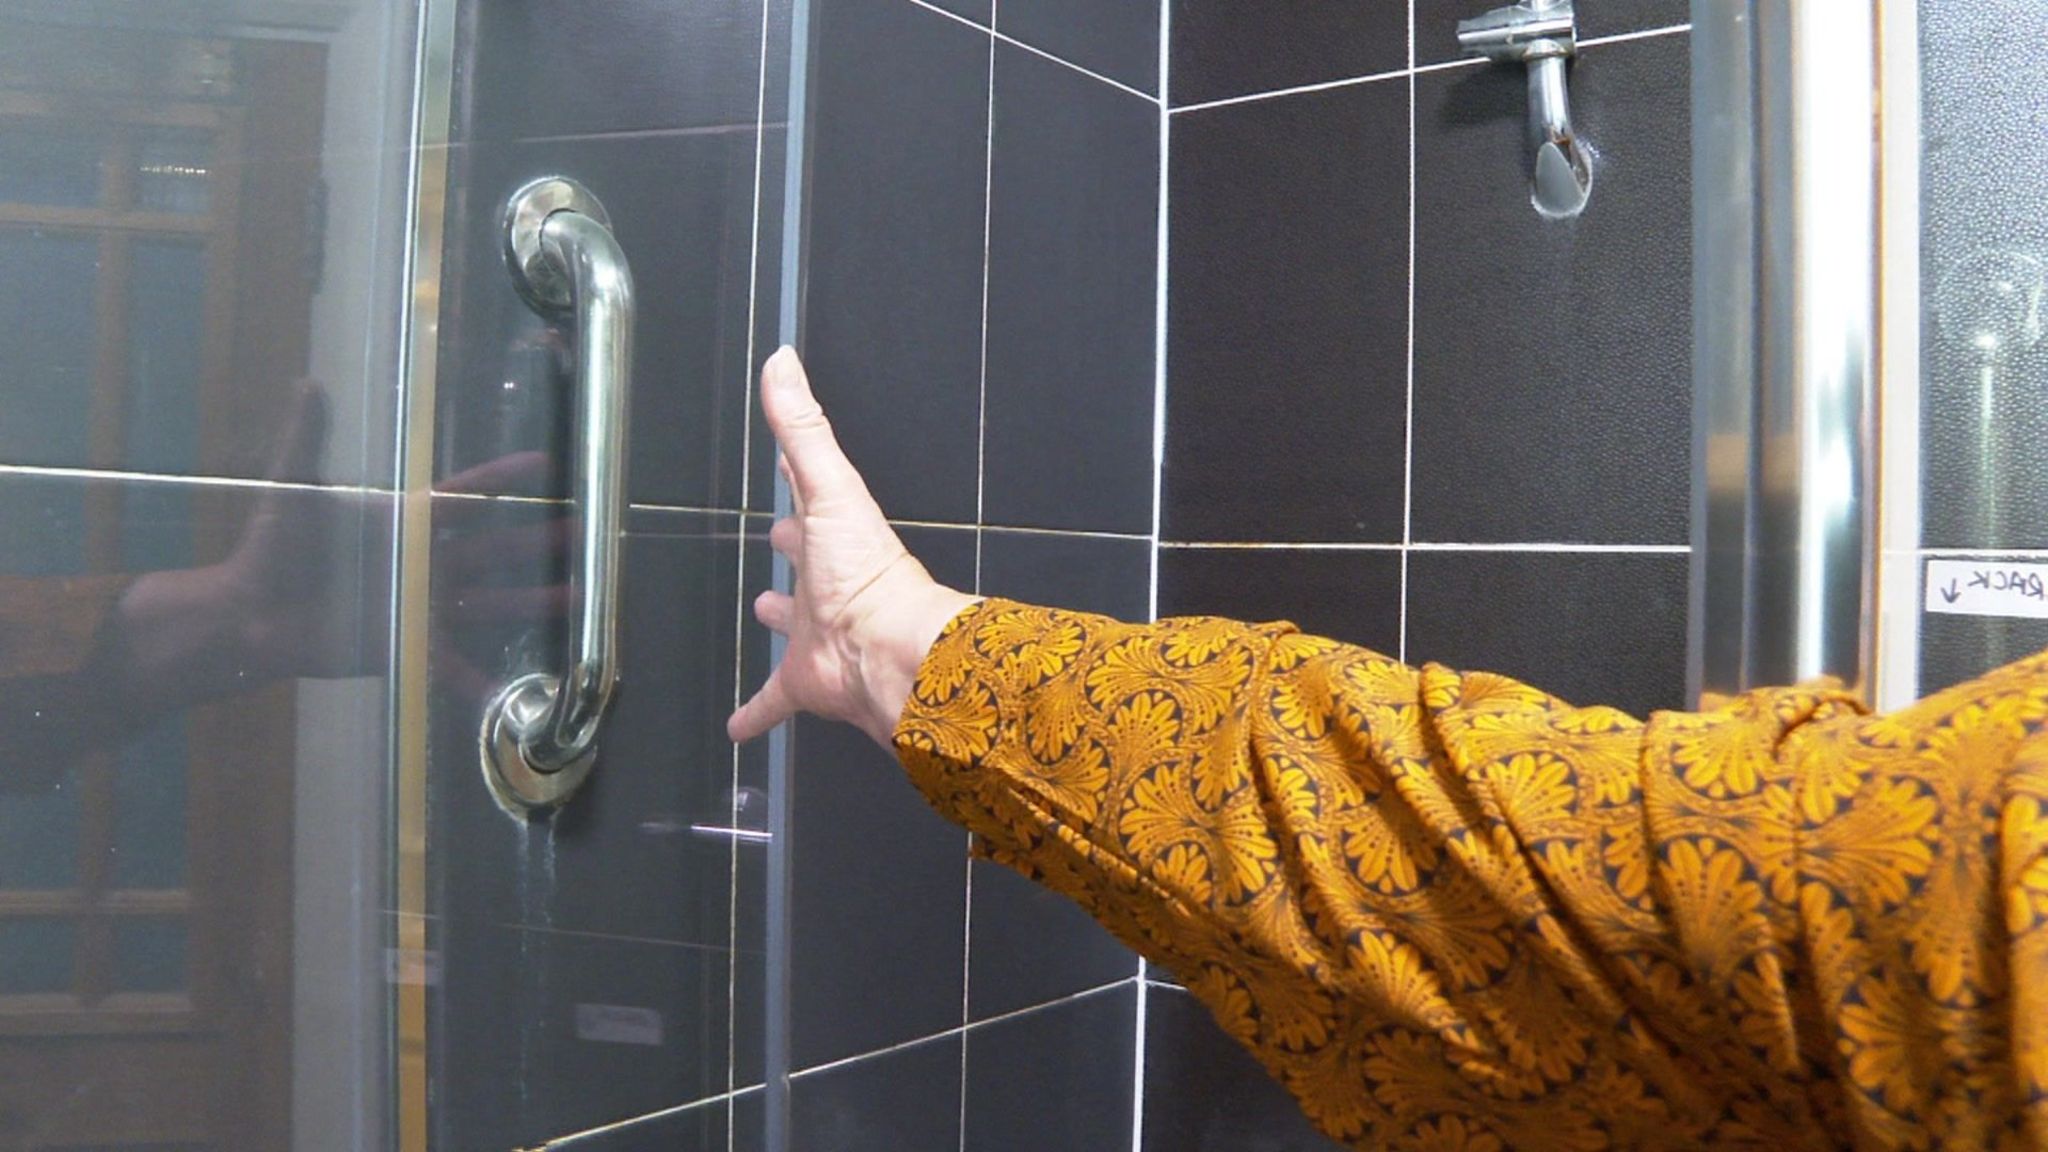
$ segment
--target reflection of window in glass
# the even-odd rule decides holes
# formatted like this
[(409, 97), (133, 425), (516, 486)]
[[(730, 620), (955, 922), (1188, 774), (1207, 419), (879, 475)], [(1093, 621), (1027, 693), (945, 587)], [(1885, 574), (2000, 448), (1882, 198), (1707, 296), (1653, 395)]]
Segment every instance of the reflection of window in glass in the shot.
[(213, 147), (210, 134), (194, 131), (160, 130), (139, 143), (136, 152), (136, 207), (145, 211), (203, 215), (211, 210), (211, 171)]
[(190, 740), (186, 718), (181, 715), (170, 718), (121, 749), (113, 780), (114, 830), (109, 882), (118, 889), (162, 890), (183, 888), (187, 881), (185, 833)]
[[(67, 772), (46, 789), (30, 791), (0, 791), (0, 890), (45, 890), (74, 888), (79, 882), (80, 790), (75, 773)], [(19, 770), (26, 766), (0, 766), (0, 771)]]
[(147, 472), (188, 474), (197, 470), (206, 320), (207, 251), (198, 243), (151, 241), (132, 246), (129, 295), (128, 384), (125, 457), (134, 467)]
[[(150, 12), (105, 28), (96, 14), (55, 28), (0, 4), (0, 185), (0, 463), (144, 474), (132, 480), (40, 479), (0, 504), (9, 578), (129, 576), (208, 564), (231, 546), (250, 496), (213, 484), (158, 481), (263, 475), (292, 380), (306, 372), (317, 221), (310, 206), (320, 161), (326, 50), (317, 41), (212, 39), (153, 30), (203, 24), (209, 4), (84, 6)], [(9, 1074), (0, 1145), (82, 1149), (283, 1149), (292, 1146), (293, 805), (289, 749), (300, 700), (288, 684), (143, 720), (146, 727), (61, 753), (65, 764), (0, 764), (14, 787), (0, 786), (0, 1064)], [(243, 162), (253, 141), (261, 162)]]
[(0, 325), (0, 385), (8, 399), (4, 420), (0, 420), (0, 458), (17, 463), (55, 464), (84, 460), (88, 449), (88, 429), (100, 332), (96, 303), (100, 271), (100, 241), (90, 235), (0, 227), (0, 311), (9, 321)]
[(0, 334), (0, 382), (11, 402), (0, 432), (0, 462), (190, 474), (202, 468), (200, 435), (211, 390), (226, 370), (234, 300), (224, 280), (236, 249), (237, 197), (222, 173), (236, 172), (242, 117), (234, 108), (187, 104), (96, 106), (89, 117), (70, 104), (10, 93), (0, 85), (0, 311), (13, 321)]
[(118, 922), (115, 935), (113, 990), (117, 992), (176, 992), (186, 987), (186, 922), (175, 918), (138, 917)]
[(14, 125), (0, 127), (0, 201), (54, 206), (87, 207), (99, 203), (101, 196), (102, 156), (106, 146), (104, 138), (98, 134), (52, 133)]
[(70, 992), (74, 986), (75, 925), (69, 921), (51, 918), (23, 918), (0, 921), (0, 995), (58, 994)]

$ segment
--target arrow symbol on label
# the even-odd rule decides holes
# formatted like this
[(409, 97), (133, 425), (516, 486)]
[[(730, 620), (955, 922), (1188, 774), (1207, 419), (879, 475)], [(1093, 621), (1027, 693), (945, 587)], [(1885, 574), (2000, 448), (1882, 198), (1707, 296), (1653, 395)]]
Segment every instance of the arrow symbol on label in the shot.
[(1948, 604), (1955, 604), (1960, 597), (1960, 588), (1957, 580), (1951, 580), (1948, 587), (1939, 591)]

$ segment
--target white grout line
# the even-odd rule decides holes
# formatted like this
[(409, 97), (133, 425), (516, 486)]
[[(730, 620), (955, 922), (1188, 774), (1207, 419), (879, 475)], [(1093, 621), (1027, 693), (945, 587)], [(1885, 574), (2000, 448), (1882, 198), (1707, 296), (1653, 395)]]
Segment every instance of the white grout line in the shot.
[(720, 953), (726, 951), (722, 945), (619, 933), (541, 926), (516, 921), (491, 919), (482, 922), (489, 927), (509, 932), (528, 934), (538, 938), (572, 938), (632, 944), (694, 953), (701, 952)]
[(1133, 977), (1126, 977), (1078, 992), (960, 1026), (851, 1056), (841, 1058), (792, 1072), (789, 1079), (795, 1080), (809, 1077), (987, 1028), (1019, 1018), (1110, 993), (1141, 982)]
[(671, 1107), (549, 1139), (537, 1147), (537, 1152), (547, 1152), (606, 1133), (617, 1132), (650, 1121), (677, 1115), (723, 1103), (730, 1104), (763, 1090), (763, 1086), (757, 1084)]
[(1648, 555), (1690, 555), (1691, 545), (1621, 545), (1547, 542), (1492, 543), (1413, 542), (1408, 549), (1415, 552), (1495, 552)]
[(1414, 75), (1421, 75), (1450, 70), (1482, 66), (1488, 64), (1488, 60), (1482, 57), (1469, 57), (1438, 61), (1427, 64), (1418, 65), (1411, 70)]
[(1161, 103), (1160, 98), (1001, 32), (994, 30), (994, 8), (992, 3), (990, 25), (986, 25), (938, 6), (928, 0), (908, 0), (917, 6), (1015, 47), (1026, 51), (1151, 103)]
[(1690, 22), (1582, 40), (1578, 44), (1581, 49), (1681, 34), (1688, 34), (1693, 30)]
[[(772, 518), (772, 514), (735, 508), (720, 508), (674, 504), (633, 502), (628, 505), (629, 510), (656, 512), (678, 512), (708, 515), (733, 515), (757, 518)], [(541, 502), (560, 503), (567, 504), (571, 501), (550, 499)], [(531, 500), (533, 498), (514, 498)]]
[[(1163, 513), (1163, 475), (1166, 447), (1169, 274), (1171, 116), (1162, 98), (1159, 125), (1155, 251), (1154, 380), (1152, 443), (1152, 519), (1148, 538), (1151, 548), (1148, 582), (1148, 619), (1157, 619), (1159, 611), (1159, 566)], [(1162, 97), (1168, 93), (1172, 0), (1161, 0), (1160, 12), (1158, 81)]]
[[(992, 252), (993, 172), (996, 121), (996, 37), (992, 34), (988, 47), (984, 169), (983, 260), (979, 340), (976, 493), (974, 544), (974, 592), (982, 592), (985, 545), (986, 454), (988, 399), (988, 349)], [(973, 833), (964, 838), (963, 865), (963, 927), (962, 931), (960, 1023), (963, 1029), (971, 1022), (971, 970), (973, 887)], [(963, 1035), (959, 1056), (957, 1137), (959, 1152), (967, 1152), (967, 1105), (968, 1047)], [(990, 0), (990, 24), (995, 22), (999, 0)]]
[(1074, 537), (1148, 543), (1154, 538), (1148, 533), (1137, 533), (1095, 530), (1059, 529), (1013, 526), (998, 524), (983, 524), (982, 529), (992, 533), (1062, 537)]
[(1314, 551), (1399, 551), (1403, 546), (1397, 543), (1323, 542), (1238, 542), (1174, 541), (1162, 540), (1159, 544), (1160, 549), (1181, 550), (1291, 550)]
[(1691, 545), (1630, 545), (1548, 542), (1411, 542), (1406, 544), (1387, 542), (1249, 542), (1161, 541), (1159, 548), (1178, 550), (1232, 550), (1402, 552), (1517, 552), (1536, 553), (1689, 555)]
[(1414, 0), (1408, 4), (1407, 83), (1407, 220), (1405, 284), (1405, 400), (1404, 423), (1402, 543), (1400, 558), (1397, 660), (1406, 662), (1408, 644), (1410, 563), (1413, 541), (1415, 392), (1416, 364), (1417, 182), (1416, 178), (1417, 90), (1415, 67), (1417, 50)]
[(1169, 108), (1170, 113), (1176, 115), (1294, 95), (1305, 94), (1362, 85), (1409, 75), (1412, 69), (1402, 68), (1383, 72), (1206, 101)]
[(971, 975), (973, 860), (972, 852), (973, 836), (971, 831), (966, 838), (967, 847), (963, 901), (963, 943), (961, 967), (961, 983), (962, 987), (960, 1021), (963, 1034), (959, 1056), (958, 1121), (959, 1152), (966, 1152), (967, 1111), (968, 1046), (964, 1031), (972, 1022), (970, 1006)]
[(1095, 79), (1149, 103), (1161, 103), (1160, 98), (1052, 54), (1032, 45), (999, 32), (993, 32), (993, 38)]
[[(1409, 67), (1205, 101), (1169, 108), (1172, 115), (1355, 86), (1454, 69), (1483, 66), (1489, 62), (1482, 58), (1463, 58), (1415, 64), (1413, 19), (1411, 14)], [(1580, 50), (1646, 39), (1690, 33), (1692, 26), (1688, 23), (1582, 40), (1577, 45)]]
[[(581, 141), (628, 141), (632, 140), (733, 135), (756, 132), (757, 121), (739, 123), (663, 128), (646, 128), (603, 130), (592, 132), (515, 137), (507, 142), (520, 146), (553, 143), (575, 143)], [(475, 141), (451, 145), (457, 149), (472, 149), (494, 147), (496, 141)], [(767, 127), (786, 127), (786, 121), (766, 122)]]
[(964, 1031), (972, 1023), (970, 1002), (973, 888), (973, 835), (970, 831), (966, 838), (962, 960), (961, 965), (961, 983), (962, 987), (960, 1021), (963, 1032), (959, 1064), (958, 1118), (959, 1152), (966, 1152), (968, 1051)]
[[(1168, 107), (1171, 54), (1171, 17), (1174, 0), (1161, 0), (1158, 39), (1159, 136), (1156, 159), (1158, 172), (1155, 249), (1154, 382), (1152, 500), (1148, 578), (1147, 619), (1156, 620), (1159, 614), (1159, 582), (1163, 502), (1162, 497), (1168, 381), (1167, 375), (1169, 259), (1171, 116)], [(1139, 956), (1134, 977), (1137, 981), (1131, 1089), (1132, 1108), (1130, 1152), (1143, 1152), (1146, 1110), (1144, 1072), (1147, 1055), (1147, 990), (1144, 980), (1147, 962)]]
[(889, 518), (888, 523), (894, 526), (920, 529), (965, 532), (974, 533), (980, 530), (977, 525), (957, 522)]
[[(894, 526), (959, 531), (985, 530), (995, 533), (1065, 537), (1082, 537), (1143, 542), (1150, 538), (1144, 534), (1089, 530), (1055, 529), (997, 524), (980, 525), (964, 522), (895, 518), (887, 520)], [(772, 511), (653, 503), (632, 503), (629, 508), (635, 511), (738, 517), (762, 523), (761, 532), (778, 517)], [(559, 498), (496, 496), (466, 493), (436, 493), (437, 498), (452, 499), (491, 500), (525, 503), (569, 505), (571, 501)]]
[(1907, 548), (1888, 551), (1891, 555), (1917, 556), (1926, 559), (2029, 560), (2048, 560), (2048, 549), (2020, 549), (1924, 547), (1919, 549)]
[(902, 527), (963, 531), (985, 531), (991, 533), (1069, 538), (1085, 538), (1150, 543), (1151, 536), (1146, 534), (1091, 530), (1054, 529), (996, 524), (978, 524), (944, 521), (890, 518), (888, 523)]
[(268, 489), (366, 495), (397, 495), (394, 489), (363, 485), (328, 484), (217, 476), (185, 475), (76, 467), (0, 464), (0, 475), (17, 475), (59, 479), (113, 481), (128, 483), (247, 489)]
[(1146, 1044), (1149, 985), (1142, 975), (1144, 960), (1139, 960), (1141, 975), (1136, 978), (1134, 1022), (1135, 1039), (1132, 1075), (1132, 1098), (1133, 1104), (1131, 1152), (1143, 1152), (1144, 1142)]
[[(33, 465), (0, 465), (0, 475), (20, 475), (42, 478), (190, 487), (313, 492), (361, 496), (397, 496), (393, 489), (360, 485), (320, 484), (230, 477), (181, 475)], [(900, 526), (963, 531), (988, 531), (1012, 534), (1151, 542), (1154, 537), (1144, 533), (1048, 528), (1017, 525), (964, 523), (892, 518), (889, 523)], [(741, 517), (750, 520), (772, 520), (775, 514), (766, 511), (654, 502), (630, 502), (629, 511)], [(470, 492), (433, 491), (432, 498), (442, 501), (463, 501), (565, 507), (574, 505), (568, 498)]]
[[(995, 42), (991, 40), (988, 51), (984, 165), (983, 261), (979, 324), (975, 544), (975, 590), (980, 590), (982, 554), (982, 527), (985, 523), (988, 368), (988, 345), (992, 234), (993, 160), (996, 115), (995, 102)], [(991, 22), (994, 18), (996, 0), (991, 0)]]
[[(574, 502), (565, 497), (549, 497), (458, 491), (433, 491), (429, 493), (436, 501), (470, 501), (569, 507)], [(697, 512), (705, 512), (711, 510), (696, 508), (664, 509)], [(652, 508), (657, 506), (629, 505), (628, 508)]]
[[(761, 245), (765, 204), (763, 194), (771, 3), (763, 1), (758, 45), (757, 100), (746, 321), (745, 354), (743, 358), (740, 490), (739, 505), (744, 509), (750, 505), (752, 426), (760, 352), (757, 343)], [(726, 1067), (728, 1093), (736, 1087), (736, 1055), (740, 1016), (738, 986), (738, 927), (740, 898), (739, 870), (742, 836), (735, 834), (730, 841), (728, 863), (728, 950)], [(736, 552), (736, 580), (733, 706), (736, 711), (746, 698), (744, 654), (748, 632), (747, 539), (743, 517)], [(742, 770), (741, 745), (734, 743), (731, 754), (728, 825), (737, 831), (741, 823)], [(732, 1103), (727, 1101), (727, 1152), (736, 1152)]]

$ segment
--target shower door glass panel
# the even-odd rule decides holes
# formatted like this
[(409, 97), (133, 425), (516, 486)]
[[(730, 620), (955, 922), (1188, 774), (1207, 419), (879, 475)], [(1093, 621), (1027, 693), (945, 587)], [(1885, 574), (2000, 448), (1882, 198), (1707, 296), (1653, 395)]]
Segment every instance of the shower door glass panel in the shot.
[[(749, 594), (768, 582), (767, 515), (773, 511), (772, 454), (750, 412), (756, 367), (774, 345), (779, 309), (788, 27), (782, 0), (609, 0), (427, 0), (413, 373), (406, 491), (432, 494), (402, 515), (400, 705), (419, 704), (424, 723), (398, 730), (399, 885), (404, 980), (399, 1000), (403, 1148), (754, 1148), (763, 1124), (766, 859), (765, 751), (734, 749), (723, 728), (741, 687), (765, 675), (766, 635), (745, 612)], [(552, 815), (516, 816), (497, 804), (482, 774), (478, 744), (485, 706), (516, 677), (559, 668), (579, 583), (575, 486), (577, 325), (527, 306), (506, 267), (504, 211), (514, 191), (550, 175), (577, 181), (600, 202), (635, 282), (636, 312), (618, 604), (621, 675), (588, 781)]]
[(0, 1145), (121, 1151), (388, 1148), (386, 983), (391, 561), (398, 338), (414, 27), (409, 3), (131, 5), (21, 1), (0, 16), (0, 435)]

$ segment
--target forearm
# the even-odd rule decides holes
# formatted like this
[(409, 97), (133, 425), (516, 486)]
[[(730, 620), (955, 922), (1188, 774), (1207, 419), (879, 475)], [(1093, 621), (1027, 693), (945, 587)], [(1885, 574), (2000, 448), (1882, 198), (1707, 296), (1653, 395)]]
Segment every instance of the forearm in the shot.
[[(2006, 670), (1889, 718), (1866, 719), (1852, 695), (1829, 687), (1754, 693), (1712, 713), (1662, 714), (1648, 726), (1611, 709), (1573, 707), (1505, 677), (1420, 668), (1278, 628), (1192, 620), (1141, 626), (994, 602), (953, 622), (928, 657), (895, 739), (910, 776), (938, 809), (977, 832), (979, 850), (1074, 898), (1133, 947), (1168, 967), (1339, 1137), (1367, 1146), (1409, 1128), (1414, 1117), (1381, 1107), (1455, 1074), (1476, 1085), (1495, 1129), (1568, 1128), (1593, 1115), (1608, 1132), (1657, 1133), (1687, 1147), (1760, 1137), (1778, 1147), (1821, 1147), (1846, 1094), (1856, 1134), (1883, 1142), (1941, 1130), (1972, 1144), (2022, 1111), (2009, 1086), (2048, 1085), (2048, 1028), (2014, 1035), (2048, 993), (2048, 742), (2048, 658)], [(2001, 1087), (1972, 1110), (1944, 1111), (1988, 1082)], [(1967, 1060), (1933, 1059), (1939, 1045), (1967, 1040)], [(2048, 1136), (2048, 1102), (2033, 1120)]]
[(28, 577), (0, 576), (0, 755), (8, 766), (0, 775), (0, 791), (42, 787), (61, 777), (78, 748), (119, 722), (121, 714), (99, 673), (108, 621), (130, 581), (123, 576)]
[[(1739, 908), (1725, 937), (1699, 938), (1701, 910), (1725, 906), (1665, 850), (1679, 831), (1658, 808), (1660, 763), (1640, 724), (1611, 710), (1577, 710), (1506, 678), (1409, 667), (1375, 653), (1271, 626), (1189, 619), (1142, 626), (993, 602), (952, 623), (930, 654), (895, 740), (911, 778), (939, 810), (977, 832), (980, 851), (1074, 898), (1127, 943), (1174, 972), (1310, 1109), (1332, 1111), (1325, 1130), (1369, 1147), (1406, 1123), (1363, 1094), (1402, 1091), (1456, 1068), (1530, 1104), (1501, 1105), (1519, 1123), (1556, 1124), (1592, 1103), (1565, 1085), (1625, 1075), (1685, 1104), (1684, 1131), (1701, 1134), (1729, 1090), (1777, 1099), (1778, 1071), (1744, 1054), (1741, 1016), (1725, 1006), (1745, 957), (1773, 942), (1767, 904)], [(1347, 1089), (1325, 1081), (1328, 1060), (1357, 1060), (1366, 1037), (1398, 1037), (1401, 1058)], [(1719, 826), (1724, 836), (1769, 842), (1755, 813)], [(1780, 968), (1751, 990), (1764, 1007), (1784, 1003)], [(1769, 760), (1773, 732), (1758, 728), (1732, 737)], [(1686, 1086), (1739, 1071), (1744, 1083), (1705, 1094)], [(1660, 1038), (1676, 1034), (1715, 1054), (1706, 1065)]]
[(219, 565), (199, 568), (153, 572), (137, 578), (121, 598), (109, 620), (103, 659), (107, 691), (137, 713), (154, 713), (213, 698), (244, 685), (252, 670), (246, 660), (246, 614), (238, 611), (228, 572)]
[[(1251, 779), (1251, 730), (1258, 675), (1280, 630), (1218, 621), (1132, 626), (1101, 617), (991, 601), (953, 620), (930, 652), (894, 740), (912, 779), (937, 809), (976, 833), (978, 851), (1037, 878), (1085, 905), (1132, 946), (1176, 970), (1190, 970), (1256, 913), (1243, 898), (1274, 880), (1280, 848)], [(1252, 949), (1270, 948), (1273, 924), (1263, 924), (1239, 941)]]

